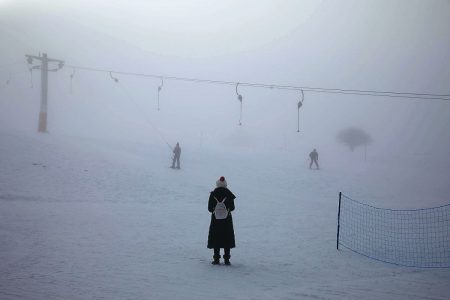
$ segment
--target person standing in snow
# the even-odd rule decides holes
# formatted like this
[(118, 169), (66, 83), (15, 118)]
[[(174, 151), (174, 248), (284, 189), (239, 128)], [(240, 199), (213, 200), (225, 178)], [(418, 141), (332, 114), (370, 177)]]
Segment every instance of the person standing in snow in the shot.
[(177, 143), (174, 149), (173, 150), (174, 155), (171, 168), (175, 168), (175, 162), (177, 162), (177, 169), (180, 169), (180, 163), (181, 149), (178, 142)]
[(232, 216), (231, 213), (235, 208), (234, 202), (235, 196), (227, 187), (227, 182), (223, 176), (217, 180), (215, 189), (210, 193), (208, 205), (208, 211), (211, 212), (211, 220), (209, 230), (207, 248), (214, 249), (214, 252), (212, 264), (219, 265), (220, 253), (220, 248), (224, 248), (224, 253), (223, 257), (225, 265), (230, 265), (230, 249), (235, 247), (235, 239)]
[(312, 149), (314, 150), (309, 154), (310, 159), (311, 159), (309, 168), (311, 169), (313, 164), (314, 162), (315, 164), (317, 169), (319, 169), (318, 160), (318, 151), (317, 153), (316, 149)]

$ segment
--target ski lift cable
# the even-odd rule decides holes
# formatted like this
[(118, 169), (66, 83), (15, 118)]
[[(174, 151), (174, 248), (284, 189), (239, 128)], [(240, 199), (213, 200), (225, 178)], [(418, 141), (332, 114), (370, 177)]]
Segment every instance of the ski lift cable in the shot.
[[(450, 97), (450, 94), (441, 94), (419, 93), (400, 92), (384, 91), (361, 90), (343, 89), (322, 88), (316, 87), (299, 86), (279, 85), (273, 85), (258, 83), (251, 83), (241, 82), (238, 84), (245, 86), (259, 87), (268, 88), (283, 89), (294, 90), (302, 90), (321, 92), (338, 92), (355, 93), (362, 94), (362, 93), (370, 95), (375, 94), (395, 94), (403, 96), (404, 95), (422, 96), (439, 97)], [(115, 71), (114, 73), (125, 75), (136, 76), (149, 77), (170, 79), (177, 80), (197, 82), (208, 83), (224, 84), (235, 85), (237, 82), (204, 79), (190, 78), (170, 76), (166, 76), (147, 74)], [(105, 72), (111, 72), (106, 70), (90, 68), (86, 67), (76, 67), (78, 68), (90, 71)]]
[[(157, 132), (160, 137), (171, 150), (173, 150), (173, 148), (167, 141), (164, 136), (161, 132), (153, 123), (149, 121), (147, 117), (142, 113), (143, 111), (139, 106), (126, 88), (122, 82), (120, 82), (118, 78), (112, 75), (113, 71), (109, 71), (110, 78), (116, 83), (118, 83), (120, 87), (129, 100), (134, 104), (136, 108), (141, 114), (144, 120), (151, 128)], [(160, 91), (163, 85), (163, 79), (161, 79), (161, 86), (158, 87), (158, 92)], [(73, 72), (70, 76), (72, 80), (76, 67), (73, 67)]]
[(151, 122), (149, 120), (144, 114), (143, 111), (137, 103), (123, 83), (117, 80), (116, 82), (117, 82), (119, 86), (123, 91), (126, 96), (134, 105), (137, 111), (141, 114), (142, 118), (147, 124), (150, 127), (156, 132), (164, 143), (172, 150), (173, 150), (173, 148), (168, 142), (165, 138), (161, 131)]
[[(238, 84), (245, 86), (291, 90), (302, 90), (321, 93), (336, 93), (349, 94), (373, 96), (380, 96), (395, 97), (395, 95), (400, 98), (426, 99), (445, 100), (449, 100), (450, 94), (440, 94), (418, 93), (401, 92), (381, 91), (360, 90), (340, 89), (320, 88), (314, 87), (279, 85), (273, 85), (258, 83), (245, 83), (241, 82)], [(176, 80), (187, 81), (202, 83), (222, 84), (235, 85), (237, 82), (203, 79), (156, 75), (115, 71), (115, 73), (124, 75), (148, 77), (161, 78)], [(97, 69), (84, 67), (78, 67), (88, 71), (109, 72), (108, 70)], [(418, 96), (416, 97), (408, 97), (410, 96)]]
[[(401, 98), (414, 99), (450, 101), (450, 94), (417, 93), (409, 92), (384, 91), (368, 90), (327, 88), (304, 86), (296, 86), (271, 84), (244, 82), (239, 82), (239, 85), (243, 86), (265, 88), (284, 90), (294, 90), (321, 93), (338, 94), (359, 95), (379, 97)], [(119, 71), (113, 71), (88, 67), (69, 65), (67, 66), (87, 71), (103, 72), (119, 74), (129, 76), (133, 76), (157, 78), (169, 80), (187, 81), (189, 82), (211, 84), (236, 85), (238, 82), (229, 81), (204, 79), (172, 76), (166, 76), (150, 74), (139, 73)]]

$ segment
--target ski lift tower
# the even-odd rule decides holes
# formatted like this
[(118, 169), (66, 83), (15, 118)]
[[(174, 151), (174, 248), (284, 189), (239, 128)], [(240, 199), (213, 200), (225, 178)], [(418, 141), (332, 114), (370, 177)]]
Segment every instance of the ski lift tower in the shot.
[[(42, 57), (40, 53), (39, 56), (30, 55), (26, 55), (28, 64), (33, 64), (33, 60), (37, 60), (40, 61), (40, 66), (33, 66), (32, 69), (41, 69), (41, 98), (39, 119), (38, 128), (38, 132), (47, 133), (47, 113), (48, 91), (48, 72), (55, 72), (61, 69), (64, 65), (64, 61), (56, 59), (48, 58), (47, 54), (43, 52)], [(56, 68), (49, 69), (49, 62), (57, 64)]]

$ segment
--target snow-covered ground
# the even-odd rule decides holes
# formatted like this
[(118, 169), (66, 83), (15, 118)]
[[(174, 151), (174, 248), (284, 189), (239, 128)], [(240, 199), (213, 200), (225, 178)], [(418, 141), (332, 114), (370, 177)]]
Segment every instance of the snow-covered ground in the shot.
[[(377, 206), (397, 208), (415, 208), (446, 204), (450, 199), (449, 170), (450, 160), (447, 156), (438, 164), (423, 156), (410, 156), (393, 159), (373, 158), (357, 166), (352, 165), (352, 157), (343, 155), (340, 161), (332, 161), (319, 149), (323, 171), (310, 171), (302, 151), (259, 152), (243, 149), (196, 147), (183, 149), (181, 171), (169, 169), (170, 150), (143, 142), (131, 143), (48, 134), (28, 134), (18, 131), (2, 130), (0, 136), (0, 299), (294, 299), (448, 299), (450, 295), (450, 270), (406, 268), (373, 261), (348, 251), (336, 251), (336, 221), (338, 192), (342, 190), (354, 198)], [(206, 248), (206, 243), (210, 216), (207, 210), (207, 200), (217, 178), (222, 175), (226, 176), (230, 189), (237, 195), (234, 219), (237, 248), (232, 250), (231, 267), (211, 265), (212, 251)]]

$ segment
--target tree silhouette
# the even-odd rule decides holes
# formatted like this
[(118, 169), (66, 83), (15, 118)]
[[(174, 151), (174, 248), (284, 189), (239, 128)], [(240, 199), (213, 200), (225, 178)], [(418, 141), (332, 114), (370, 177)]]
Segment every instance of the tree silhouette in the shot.
[(372, 142), (372, 139), (370, 135), (361, 129), (353, 127), (351, 127), (340, 131), (337, 136), (337, 140), (342, 143), (346, 145), (350, 148), (351, 151), (354, 151), (354, 149), (360, 146), (366, 146)]

